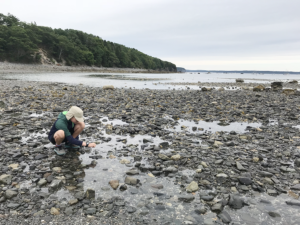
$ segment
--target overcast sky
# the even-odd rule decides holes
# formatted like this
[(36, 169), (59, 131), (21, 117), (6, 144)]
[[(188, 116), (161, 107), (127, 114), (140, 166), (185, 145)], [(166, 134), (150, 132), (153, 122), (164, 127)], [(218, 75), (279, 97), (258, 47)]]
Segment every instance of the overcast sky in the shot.
[(49, 1), (41, 0), (0, 0), (0, 13), (6, 14), (10, 13), (18, 17), (21, 21), (30, 22), (35, 22), (39, 25), (65, 29), (76, 29), (99, 36), (106, 40), (118, 43), (141, 51), (152, 56), (175, 63), (179, 67), (188, 69), (227, 70), (265, 70), (300, 71), (300, 0), (84, 0), (53, 0)]

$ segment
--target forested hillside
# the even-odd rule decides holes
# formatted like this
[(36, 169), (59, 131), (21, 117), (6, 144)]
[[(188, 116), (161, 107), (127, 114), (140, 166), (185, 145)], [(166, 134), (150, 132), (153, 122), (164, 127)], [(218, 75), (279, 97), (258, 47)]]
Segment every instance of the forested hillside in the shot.
[(39, 26), (34, 23), (29, 23), (21, 22), (18, 18), (13, 15), (9, 14), (7, 16), (0, 13), (0, 60), (6, 60), (12, 62), (41, 63), (41, 52), (46, 52), (48, 58), (55, 62), (64, 63), (69, 66), (74, 65), (80, 65), (129, 68), (138, 68), (159, 70), (176, 71), (176, 65), (147, 55), (133, 48), (129, 48), (119, 44), (107, 41), (95, 35), (85, 33), (81, 31), (69, 29), (64, 30), (60, 29), (53, 29), (48, 27)]

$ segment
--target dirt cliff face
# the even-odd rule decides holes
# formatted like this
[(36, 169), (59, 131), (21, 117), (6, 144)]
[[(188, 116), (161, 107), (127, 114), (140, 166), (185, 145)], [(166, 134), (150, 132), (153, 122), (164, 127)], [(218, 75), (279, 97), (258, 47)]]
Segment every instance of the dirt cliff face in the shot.
[(39, 48), (39, 50), (33, 55), (32, 55), (35, 59), (39, 59), (40, 63), (43, 65), (65, 65), (65, 62), (59, 63), (54, 59), (53, 58), (49, 58), (46, 50), (45, 50), (41, 48)]

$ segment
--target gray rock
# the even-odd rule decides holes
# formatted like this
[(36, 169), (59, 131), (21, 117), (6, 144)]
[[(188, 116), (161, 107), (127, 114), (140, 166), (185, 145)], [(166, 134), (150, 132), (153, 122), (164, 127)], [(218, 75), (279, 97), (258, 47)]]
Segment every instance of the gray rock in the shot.
[(271, 211), (267, 213), (272, 217), (281, 217), (281, 215), (280, 214), (276, 212)]
[(131, 185), (135, 185), (139, 183), (139, 179), (133, 177), (127, 176), (125, 178), (125, 183)]
[(165, 160), (169, 160), (171, 159), (167, 156), (163, 154), (158, 154), (158, 157), (161, 159), (167, 161)]
[(205, 201), (212, 201), (214, 198), (214, 196), (208, 195), (203, 195), (205, 196), (200, 196), (201, 199)]
[(299, 158), (295, 160), (294, 163), (295, 166), (300, 167), (300, 158)]
[(132, 169), (128, 171), (125, 173), (128, 175), (138, 175), (139, 173), (140, 172), (136, 169)]
[(44, 214), (44, 210), (41, 210), (33, 214), (34, 217), (43, 216)]
[(196, 198), (192, 195), (179, 195), (178, 198), (178, 200), (186, 202), (190, 202), (194, 200)]
[(172, 166), (170, 166), (165, 169), (163, 170), (166, 172), (175, 173), (179, 170), (178, 169)]
[(136, 210), (136, 208), (131, 206), (127, 206), (129, 207), (126, 207), (126, 211), (129, 213), (134, 213)]
[(10, 175), (4, 174), (0, 176), (0, 184), (5, 184), (6, 185), (11, 184), (12, 176)]
[(151, 187), (157, 189), (163, 189), (163, 185), (161, 184), (152, 184)]
[(221, 203), (217, 203), (215, 204), (211, 207), (211, 210), (216, 213), (220, 213), (223, 209), (223, 205)]
[(229, 201), (228, 204), (231, 208), (236, 209), (241, 209), (244, 205), (244, 200), (240, 198), (239, 197), (234, 195), (230, 195)]
[(296, 200), (290, 200), (285, 202), (287, 203), (285, 204), (296, 206), (300, 206), (300, 201)]
[(142, 156), (134, 156), (134, 161), (141, 161), (142, 160)]
[(272, 196), (274, 196), (278, 195), (278, 192), (276, 190), (272, 189), (267, 189), (267, 193)]
[(89, 208), (85, 210), (85, 213), (89, 215), (95, 214), (96, 212), (96, 208)]
[(162, 148), (168, 148), (169, 147), (169, 143), (167, 142), (161, 142), (160, 144), (159, 142), (159, 147)]
[(40, 160), (41, 159), (48, 158), (48, 156), (44, 154), (39, 154), (35, 156), (35, 160)]
[(7, 203), (7, 207), (12, 209), (16, 209), (21, 205), (17, 203), (9, 203), (8, 205)]
[(208, 211), (207, 210), (203, 205), (202, 207), (195, 209), (195, 213), (200, 214), (204, 214)]
[(239, 177), (238, 179), (241, 184), (247, 185), (251, 185), (252, 184), (252, 180), (250, 178), (246, 177)]
[(6, 189), (5, 196), (8, 200), (9, 199), (10, 199), (18, 195), (18, 192), (8, 189), (7, 191)]
[(297, 184), (293, 186), (292, 185), (291, 189), (294, 190), (300, 191), (300, 184)]
[(61, 188), (63, 184), (62, 180), (53, 180), (49, 186), (49, 190), (50, 192), (54, 192), (56, 191), (60, 188)]
[(240, 164), (242, 163), (236, 162), (237, 169), (241, 171), (246, 171), (246, 169)]
[(80, 200), (83, 200), (85, 196), (85, 192), (83, 191), (78, 191), (80, 192), (76, 192), (74, 195), (74, 197)]
[(230, 223), (232, 220), (230, 216), (227, 211), (223, 210), (222, 212), (218, 214), (218, 216), (222, 221), (224, 223)]
[(64, 212), (66, 215), (72, 215), (73, 213), (73, 207), (67, 207)]

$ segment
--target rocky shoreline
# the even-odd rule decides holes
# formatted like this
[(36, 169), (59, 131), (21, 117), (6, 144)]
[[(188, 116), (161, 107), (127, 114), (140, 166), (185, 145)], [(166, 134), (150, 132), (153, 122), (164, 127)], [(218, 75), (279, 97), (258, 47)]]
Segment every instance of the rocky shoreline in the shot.
[(22, 64), (16, 63), (0, 62), (0, 74), (6, 75), (11, 74), (20, 74), (51, 73), (55, 73), (78, 72), (84, 72), (107, 73), (168, 73), (170, 72), (163, 71), (159, 71), (147, 69), (129, 68), (110, 68), (102, 67), (80, 66), (65, 66), (58, 64), (59, 65), (51, 64)]
[[(81, 85), (75, 86), (55, 83), (0, 80), (0, 149), (1, 153), (0, 160), (0, 224), (7, 224), (86, 224), (189, 224), (275, 224), (279, 223), (296, 224), (298, 220), (296, 213), (300, 205), (299, 197), (300, 189), (300, 152), (299, 121), (300, 100), (297, 91), (290, 93), (261, 88), (254, 92), (252, 84), (243, 84), (247, 89), (227, 91), (223, 89), (216, 90), (209, 88), (198, 90), (168, 90), (93, 88)], [(84, 110), (87, 125), (80, 139), (98, 142), (96, 149), (83, 148), (77, 151), (66, 150), (66, 156), (57, 156), (47, 138), (47, 133), (59, 113), (67, 109), (76, 104)], [(217, 121), (220, 127), (239, 122), (247, 129), (243, 132), (232, 131), (228, 132), (210, 130), (212, 123)], [(282, 208), (276, 208), (276, 199), (281, 199), (284, 195)], [(299, 84), (291, 84), (293, 89)], [(248, 126), (250, 122), (257, 125)], [(188, 123), (193, 124), (189, 130)], [(247, 209), (247, 213), (243, 213), (243, 209)]]

